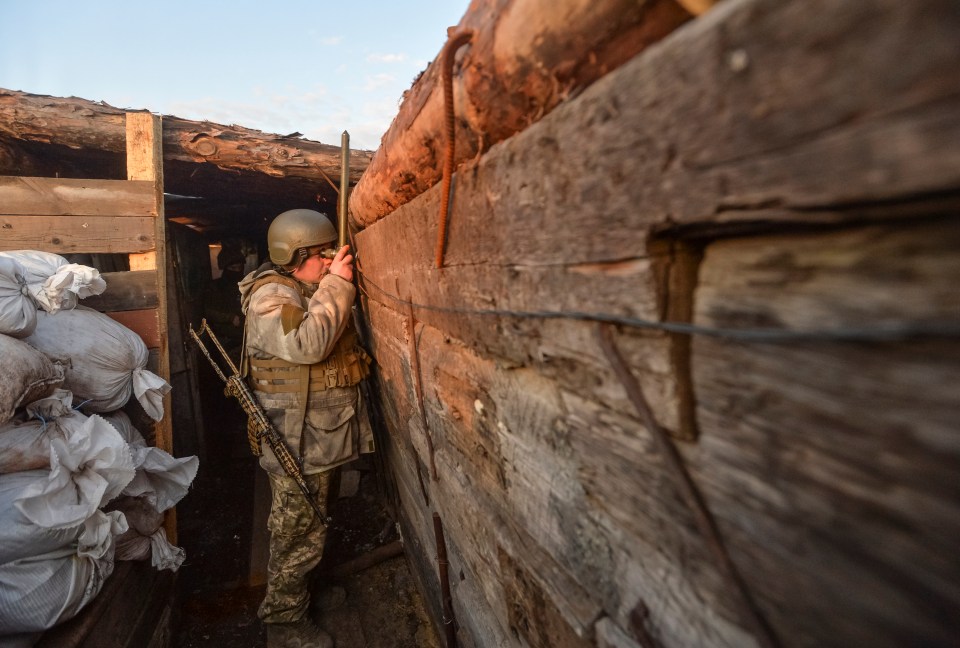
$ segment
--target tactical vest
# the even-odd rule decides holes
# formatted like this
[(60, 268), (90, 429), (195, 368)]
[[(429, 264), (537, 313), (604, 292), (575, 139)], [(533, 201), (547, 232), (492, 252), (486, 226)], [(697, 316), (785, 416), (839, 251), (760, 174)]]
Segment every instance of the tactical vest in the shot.
[[(369, 375), (370, 356), (359, 345), (352, 319), (328, 356), (319, 362), (311, 364), (296, 364), (280, 358), (257, 359), (246, 354), (246, 335), (244, 335), (243, 362), (244, 366), (243, 373), (251, 389), (266, 393), (299, 393), (300, 420), (305, 420), (310, 393), (322, 391), (332, 388), (354, 386)], [(306, 312), (311, 296), (305, 293), (306, 285), (292, 278), (273, 274), (254, 281), (250, 291), (251, 296), (265, 284), (280, 283), (295, 289), (301, 299), (301, 306)]]

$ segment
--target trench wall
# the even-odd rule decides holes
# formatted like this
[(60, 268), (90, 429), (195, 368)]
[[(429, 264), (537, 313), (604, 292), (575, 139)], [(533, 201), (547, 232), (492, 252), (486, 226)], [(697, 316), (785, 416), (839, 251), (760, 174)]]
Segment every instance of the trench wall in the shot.
[[(444, 268), (433, 268), (439, 185), (357, 233), (364, 311), (369, 325), (379, 413), (389, 432), (382, 445), (400, 506), (405, 547), (438, 619), (440, 598), (432, 515), (438, 512), (445, 532), (458, 641), (464, 646), (947, 646), (960, 633), (960, 562), (955, 557), (960, 528), (960, 435), (956, 387), (960, 382), (960, 147), (959, 11), (949, 1), (896, 2), (727, 0), (653, 46), (456, 173)], [(718, 533), (710, 535), (683, 494), (682, 473), (688, 475)], [(603, 330), (630, 371), (625, 384), (600, 340)], [(638, 408), (637, 390), (648, 404), (659, 433)], [(668, 460), (663, 437), (680, 458), (680, 469)]]

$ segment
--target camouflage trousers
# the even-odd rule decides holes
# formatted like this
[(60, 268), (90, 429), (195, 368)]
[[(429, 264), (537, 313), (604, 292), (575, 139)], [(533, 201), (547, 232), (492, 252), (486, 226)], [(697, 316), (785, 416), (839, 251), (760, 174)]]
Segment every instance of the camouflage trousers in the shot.
[[(269, 473), (272, 495), (271, 511), (268, 520), (270, 534), (267, 591), (257, 615), (266, 623), (285, 623), (299, 620), (307, 613), (309, 602), (308, 574), (319, 564), (323, 553), (326, 530), (291, 477)], [(316, 495), (316, 499), (322, 511), (326, 514), (331, 471), (304, 476), (308, 486)]]

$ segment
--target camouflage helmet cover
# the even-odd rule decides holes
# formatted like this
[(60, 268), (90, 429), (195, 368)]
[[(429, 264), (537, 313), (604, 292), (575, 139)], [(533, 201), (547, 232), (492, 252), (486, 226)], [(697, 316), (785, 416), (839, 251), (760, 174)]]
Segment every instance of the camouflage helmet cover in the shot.
[(337, 233), (333, 224), (327, 216), (317, 211), (308, 209), (292, 209), (279, 214), (270, 224), (267, 235), (268, 250), (271, 261), (278, 265), (290, 265), (293, 261), (297, 250), (338, 240)]

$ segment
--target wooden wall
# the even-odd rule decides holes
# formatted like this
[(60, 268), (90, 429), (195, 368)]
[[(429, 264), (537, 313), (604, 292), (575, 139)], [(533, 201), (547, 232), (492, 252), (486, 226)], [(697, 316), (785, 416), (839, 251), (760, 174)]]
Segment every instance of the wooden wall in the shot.
[[(726, 0), (457, 173), (444, 268), (432, 268), (439, 200), (438, 185), (369, 226), (357, 236), (382, 415), (390, 432), (385, 451), (402, 507), (405, 546), (438, 617), (440, 598), (431, 515), (439, 512), (445, 530), (459, 642), (467, 646), (948, 646), (960, 635), (960, 427), (960, 290), (960, 74), (960, 13), (951, 1)], [(655, 428), (644, 419), (600, 342), (598, 319), (614, 323), (612, 340), (656, 418)], [(715, 527), (718, 546), (684, 496), (682, 474), (689, 476)], [(681, 461), (679, 468), (664, 451), (663, 438)], [(664, 331), (661, 321), (696, 327)], [(732, 575), (718, 558), (718, 550), (731, 558)]]

